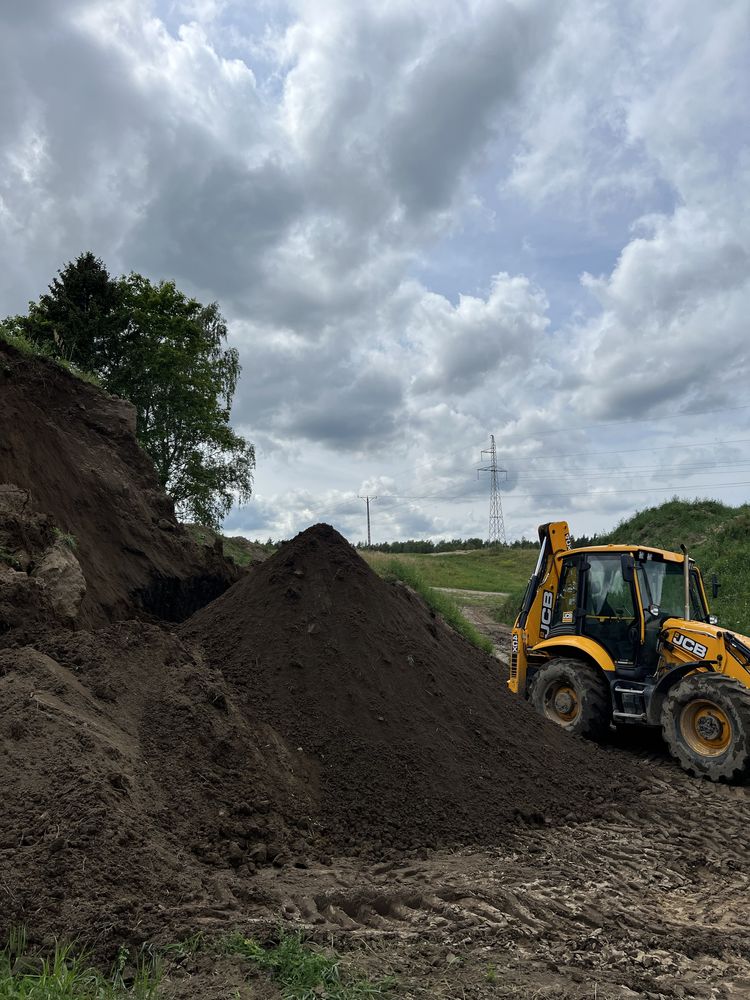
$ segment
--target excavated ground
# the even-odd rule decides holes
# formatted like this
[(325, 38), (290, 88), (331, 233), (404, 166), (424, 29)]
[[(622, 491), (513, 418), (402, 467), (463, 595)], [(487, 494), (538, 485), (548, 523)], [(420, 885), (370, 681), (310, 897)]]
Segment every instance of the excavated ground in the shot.
[[(85, 576), (86, 586), (78, 622), (91, 628), (111, 621), (146, 614), (172, 621), (180, 621), (224, 591), (237, 577), (236, 567), (216, 551), (195, 544), (175, 517), (173, 504), (159, 486), (151, 461), (138, 445), (135, 436), (135, 409), (127, 402), (109, 396), (49, 362), (25, 356), (0, 340), (0, 484), (13, 484), (25, 494), (25, 511), (50, 517), (59, 532), (69, 539)], [(0, 551), (6, 546), (0, 537)]]
[(377, 975), (393, 974), (401, 984), (400, 997), (426, 998), (587, 998), (744, 998), (750, 996), (750, 943), (746, 934), (750, 912), (750, 861), (744, 848), (750, 816), (747, 790), (709, 784), (689, 778), (662, 754), (632, 748), (611, 751), (613, 757), (635, 756), (645, 786), (636, 811), (626, 797), (619, 812), (574, 826), (515, 830), (492, 849), (429, 853), (428, 857), (408, 856), (383, 865), (365, 866), (355, 860), (341, 861), (327, 870), (289, 871), (268, 882), (268, 891), (276, 893), (281, 914), (291, 925), (302, 924), (323, 942), (330, 934), (340, 947), (354, 949), (353, 961)]
[[(668, 759), (657, 738), (632, 733), (601, 749), (566, 736), (507, 694), (497, 661), (470, 648), (405, 587), (382, 582), (330, 526), (311, 528), (178, 627), (153, 618), (180, 619), (225, 588), (234, 575), (218, 551), (202, 552), (181, 532), (134, 439), (123, 407), (55, 368), (0, 348), (0, 481), (0, 550), (0, 937), (21, 922), (33, 945), (49, 947), (56, 937), (84, 939), (104, 962), (124, 943), (166, 945), (201, 931), (210, 937), (234, 929), (264, 937), (288, 926), (336, 948), (375, 979), (394, 974), (394, 996), (420, 998), (729, 998), (750, 996), (750, 856), (745, 849), (750, 814), (748, 791), (689, 779)], [(279, 998), (279, 990), (257, 975), (247, 983), (236, 962), (202, 953), (167, 963), (164, 998)]]

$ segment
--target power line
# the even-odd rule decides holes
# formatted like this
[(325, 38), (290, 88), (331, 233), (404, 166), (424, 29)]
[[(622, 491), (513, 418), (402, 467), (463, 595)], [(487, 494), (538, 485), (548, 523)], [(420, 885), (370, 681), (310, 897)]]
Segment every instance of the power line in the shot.
[[(552, 428), (545, 430), (524, 432), (525, 439), (531, 439), (553, 433), (566, 433), (590, 430), (595, 430), (600, 427), (605, 427), (643, 423), (651, 423), (688, 416), (737, 411), (750, 408), (750, 404), (743, 405), (708, 409), (704, 410), (676, 411), (656, 417), (602, 421), (598, 423), (579, 427), (570, 427)], [(448, 459), (466, 455), (466, 448), (462, 448), (443, 457)], [(665, 450), (681, 443), (673, 441), (671, 445), (661, 448), (631, 449), (631, 451)], [(611, 454), (628, 453), (618, 450), (610, 449), (606, 452), (593, 453), (589, 454)], [(727, 441), (720, 442), (715, 441), (702, 443), (708, 445), (735, 443), (739, 442)], [(503, 451), (503, 441), (499, 448)], [(745, 442), (750, 439), (738, 439)], [(515, 432), (520, 436), (522, 431)], [(688, 447), (693, 445), (686, 444), (683, 446)], [(556, 457), (571, 457), (562, 455)], [(428, 481), (437, 481), (433, 479)]]
[[(696, 442), (679, 440), (673, 440), (671, 444), (662, 446), (647, 446), (642, 448), (620, 449), (609, 449), (597, 452), (587, 451), (582, 451), (571, 453), (556, 453), (554, 458), (546, 458), (542, 456), (518, 456), (517, 463), (534, 463), (535, 466), (541, 463), (551, 463), (558, 466), (560, 458), (581, 458), (654, 452), (678, 449), (698, 448), (702, 447), (711, 448), (732, 444), (743, 444), (750, 443), (750, 437), (740, 439), (733, 439)], [(412, 495), (404, 492), (397, 494), (388, 494), (401, 499), (422, 499), (423, 495)], [(423, 481), (423, 486), (438, 481), (443, 477), (433, 477)], [(465, 450), (453, 454), (467, 454)], [(528, 471), (545, 471), (534, 468)]]
[(687, 417), (734, 411), (746, 409), (750, 409), (750, 404), (737, 405), (739, 406), (724, 407), (700, 410), (678, 411), (654, 417), (635, 418), (604, 420), (594, 424), (576, 427), (567, 426), (558, 428), (552, 428), (545, 430), (524, 432), (527, 437), (534, 437), (552, 434), (594, 430), (603, 427), (657, 422), (663, 420), (674, 419), (680, 417)]
[[(534, 464), (528, 471), (544, 473), (544, 468), (535, 468), (541, 463), (554, 463), (556, 466), (561, 458), (587, 458), (666, 451), (675, 449), (714, 448), (725, 445), (750, 443), (750, 437), (720, 441), (687, 441), (673, 440), (671, 444), (662, 446), (650, 446), (627, 449), (608, 449), (597, 452), (588, 451), (569, 453), (557, 453), (554, 458), (527, 456), (518, 461)], [(392, 504), (386, 509), (392, 511), (414, 501), (424, 501), (442, 499), (449, 501), (467, 501), (476, 496), (476, 492), (450, 495), (450, 491), (455, 490), (455, 486), (449, 486), (443, 491), (430, 494), (408, 494), (404, 493), (381, 495), (380, 500), (394, 499), (405, 502), (396, 505)], [(350, 498), (343, 500), (334, 507), (320, 509), (311, 512), (311, 517), (331, 516), (343, 512), (352, 504), (357, 495), (352, 494)], [(628, 476), (629, 469), (603, 469), (598, 471), (603, 474), (610, 472), (615, 476)], [(555, 478), (579, 478), (586, 475), (586, 470), (582, 470), (570, 476), (555, 474)], [(529, 494), (525, 495), (512, 493), (511, 498), (532, 498), (543, 494)], [(640, 471), (658, 471), (658, 466), (632, 467)], [(438, 482), (441, 477), (432, 477), (423, 483)], [(656, 490), (667, 490), (678, 487), (674, 486), (652, 488)], [(557, 495), (577, 496), (581, 493), (556, 494)], [(739, 461), (731, 464), (732, 467), (746, 463)], [(534, 478), (529, 476), (518, 481), (528, 481)], [(594, 469), (587, 478), (595, 478)], [(721, 488), (723, 484), (715, 484), (715, 488)], [(746, 407), (737, 407), (725, 409), (742, 409)], [(715, 467), (706, 464), (705, 469)], [(698, 469), (702, 466), (692, 466), (690, 468)], [(746, 485), (743, 483), (727, 485)], [(460, 454), (466, 454), (464, 449)]]
[(553, 470), (546, 472), (539, 471), (539, 475), (523, 475), (516, 479), (515, 483), (525, 483), (554, 478), (556, 480), (573, 479), (578, 480), (585, 479), (592, 480), (601, 479), (624, 478), (643, 475), (650, 472), (655, 473), (669, 471), (685, 473), (712, 471), (718, 474), (725, 474), (738, 468), (750, 465), (750, 461), (740, 461), (731, 463), (680, 466), (678, 469), (665, 470), (663, 466), (625, 467), (615, 468), (581, 469), (574, 473), (568, 473), (559, 475)]
[(509, 499), (536, 499), (550, 497), (559, 497), (584, 496), (605, 497), (616, 494), (661, 492), (680, 489), (687, 491), (706, 489), (711, 490), (750, 485), (750, 481), (743, 482), (699, 484), (675, 484), (663, 487), (651, 487), (592, 492), (588, 490), (580, 492), (521, 494), (509, 494)]
[(608, 449), (598, 452), (587, 451), (572, 453), (555, 453), (554, 457), (547, 458), (532, 456), (519, 456), (519, 461), (545, 461), (555, 463), (561, 458), (584, 457), (591, 457), (601, 455), (611, 455), (670, 450), (700, 447), (707, 447), (714, 448), (730, 444), (746, 443), (750, 442), (750, 438), (738, 439), (718, 440), (698, 442), (684, 442), (674, 439), (671, 444), (662, 446), (649, 446), (641, 448), (623, 449)]
[[(750, 480), (749, 482), (714, 483), (708, 484), (674, 483), (668, 486), (658, 487), (652, 487), (648, 486), (636, 488), (594, 492), (590, 490), (585, 490), (570, 492), (564, 492), (527, 494), (507, 493), (506, 500), (531, 499), (536, 499), (540, 497), (573, 496), (606, 496), (622, 493), (645, 493), (661, 491), (679, 490), (688, 491), (694, 489), (719, 489), (739, 486), (750, 485)], [(406, 505), (406, 503), (417, 500), (429, 503), (442, 502), (469, 502), (481, 496), (481, 491), (457, 494), (452, 496), (435, 494), (411, 497), (405, 503), (401, 503), (384, 508), (388, 512)], [(387, 495), (383, 495), (380, 500), (390, 499)]]

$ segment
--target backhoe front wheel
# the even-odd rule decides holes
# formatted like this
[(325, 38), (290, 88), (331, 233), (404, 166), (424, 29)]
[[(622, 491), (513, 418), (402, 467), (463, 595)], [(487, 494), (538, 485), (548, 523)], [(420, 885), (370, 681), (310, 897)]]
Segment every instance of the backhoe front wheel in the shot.
[(740, 781), (750, 774), (750, 690), (737, 681), (725, 675), (709, 673), (696, 673), (688, 676), (671, 689), (663, 705), (661, 719), (664, 738), (672, 754), (685, 770), (699, 777), (705, 777), (715, 781)]
[(580, 660), (556, 657), (540, 669), (532, 680), (529, 693), (531, 703), (539, 713), (559, 725), (568, 732), (596, 740), (602, 740), (609, 730), (611, 715), (611, 705), (608, 684), (598, 669)]

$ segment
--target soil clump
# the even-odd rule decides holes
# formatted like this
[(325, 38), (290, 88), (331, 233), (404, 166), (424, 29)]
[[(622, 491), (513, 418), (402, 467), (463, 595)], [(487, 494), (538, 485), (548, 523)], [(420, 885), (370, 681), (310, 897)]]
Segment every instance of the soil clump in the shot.
[(336, 849), (380, 851), (461, 843), (493, 843), (512, 822), (541, 825), (590, 818), (614, 799), (632, 776), (603, 749), (568, 736), (506, 691), (496, 661), (475, 649), (430, 611), (410, 589), (382, 581), (341, 535), (328, 525), (317, 525), (304, 532), (180, 627), (182, 638), (201, 644), (211, 665), (220, 670), (247, 718), (272, 727), (319, 766), (320, 778), (319, 829)]

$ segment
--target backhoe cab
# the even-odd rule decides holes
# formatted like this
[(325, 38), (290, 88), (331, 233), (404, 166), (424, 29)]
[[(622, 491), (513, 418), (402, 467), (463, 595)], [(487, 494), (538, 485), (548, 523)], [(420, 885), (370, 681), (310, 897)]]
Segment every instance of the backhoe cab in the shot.
[[(574, 734), (601, 740), (612, 724), (660, 726), (671, 752), (687, 771), (714, 780), (737, 781), (750, 774), (750, 638), (720, 628), (709, 609), (701, 573), (684, 548), (681, 554), (643, 546), (609, 545), (572, 549), (567, 522), (556, 522), (540, 526), (540, 554), (512, 633), (509, 688), (528, 698), (539, 712)], [(719, 591), (714, 577), (713, 596)]]

